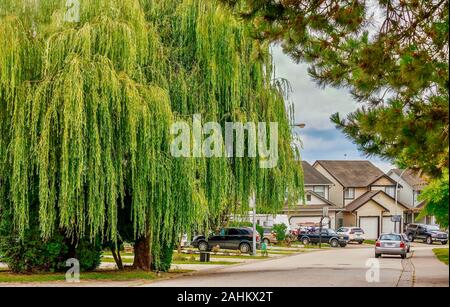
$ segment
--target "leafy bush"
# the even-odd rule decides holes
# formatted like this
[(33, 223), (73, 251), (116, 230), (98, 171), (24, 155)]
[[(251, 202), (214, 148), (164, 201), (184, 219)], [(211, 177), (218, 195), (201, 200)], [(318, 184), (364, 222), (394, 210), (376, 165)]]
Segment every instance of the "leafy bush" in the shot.
[(99, 266), (101, 262), (101, 258), (102, 250), (101, 245), (98, 240), (93, 243), (85, 239), (81, 239), (75, 248), (75, 253), (74, 258), (78, 259), (80, 266), (80, 271), (90, 271), (95, 270)]
[(287, 226), (284, 224), (275, 224), (274, 226), (273, 224), (272, 231), (274, 231), (276, 234), (277, 240), (280, 242), (284, 240), (285, 240), (286, 236)]
[[(161, 245), (161, 249), (158, 254), (153, 254), (152, 265), (152, 270), (165, 272), (169, 271), (172, 262), (173, 252), (173, 251), (175, 247), (175, 243), (171, 243), (173, 244), (165, 244)], [(155, 252), (155, 250), (152, 251)]]
[(80, 240), (78, 244), (74, 244), (59, 233), (55, 233), (51, 238), (45, 241), (41, 239), (39, 228), (36, 221), (35, 215), (30, 215), (31, 223), (29, 228), (25, 233), (24, 239), (20, 240), (12, 224), (12, 220), (10, 215), (7, 211), (3, 211), (0, 217), (0, 255), (2, 255), (2, 262), (5, 262), (12, 271), (17, 273), (34, 272), (50, 272), (65, 271), (69, 268), (65, 265), (66, 260), (70, 258), (75, 258), (80, 261), (80, 271), (89, 271), (98, 267), (101, 259), (101, 248), (100, 244), (93, 244), (86, 240)]

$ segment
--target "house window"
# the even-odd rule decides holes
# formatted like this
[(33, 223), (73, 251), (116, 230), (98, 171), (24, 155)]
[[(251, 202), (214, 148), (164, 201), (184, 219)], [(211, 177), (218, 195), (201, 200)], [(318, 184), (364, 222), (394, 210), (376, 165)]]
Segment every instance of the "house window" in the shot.
[(325, 186), (314, 186), (313, 190), (314, 192), (322, 197), (325, 197)]
[(395, 186), (386, 186), (385, 189), (385, 193), (389, 195), (394, 198), (395, 196)]
[(312, 195), (308, 194), (306, 196), (306, 201), (310, 202), (311, 200), (311, 196)]
[(344, 195), (345, 199), (354, 199), (355, 197), (355, 189), (353, 188), (346, 188), (345, 191)]

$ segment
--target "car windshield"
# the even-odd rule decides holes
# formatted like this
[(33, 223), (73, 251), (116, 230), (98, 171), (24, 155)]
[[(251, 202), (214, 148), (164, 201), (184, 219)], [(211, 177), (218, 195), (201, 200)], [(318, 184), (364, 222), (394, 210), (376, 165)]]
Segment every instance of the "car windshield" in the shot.
[(440, 230), (438, 226), (426, 226), (427, 230), (430, 231), (439, 231)]
[(401, 236), (399, 235), (391, 234), (387, 234), (385, 235), (381, 235), (380, 237), (380, 241), (401, 241)]

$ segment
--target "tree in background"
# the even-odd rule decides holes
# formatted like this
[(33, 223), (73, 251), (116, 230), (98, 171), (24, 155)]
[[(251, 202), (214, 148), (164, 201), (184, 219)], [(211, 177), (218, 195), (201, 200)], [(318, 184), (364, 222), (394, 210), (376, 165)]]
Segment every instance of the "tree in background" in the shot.
[(309, 73), (320, 86), (346, 87), (363, 106), (343, 119), (336, 113), (330, 118), (366, 155), (378, 155), (391, 161), (403, 168), (407, 167), (420, 170), (434, 178), (440, 177), (448, 165), (448, 135), (449, 121), (448, 112), (449, 84), (448, 57), (449, 29), (448, 0), (418, 1), (341, 1), (333, 0), (315, 1), (293, 0), (222, 0), (235, 8), (239, 15), (251, 22), (255, 38), (281, 43), (284, 51), (296, 61), (303, 61), (310, 64)]
[[(99, 237), (106, 243), (115, 245), (131, 237), (135, 248), (134, 268), (164, 270), (170, 267), (171, 254), (180, 233), (208, 227), (212, 220), (218, 220), (223, 212), (223, 206), (232, 202), (239, 205), (233, 211), (248, 212), (248, 197), (256, 192), (258, 208), (275, 213), (287, 202), (297, 200), (302, 190), (301, 168), (292, 151), (290, 123), (282, 90), (272, 82), (272, 63), (268, 48), (252, 39), (247, 29), (224, 8), (219, 9), (216, 1), (184, 0), (80, 0), (79, 12), (67, 20), (66, 0), (29, 1), (25, 0), (5, 0), (0, 3), (0, 148), (0, 207), (1, 219), (10, 214), (17, 240), (24, 240), (31, 224), (37, 223), (42, 240), (48, 240), (57, 232), (78, 243), (83, 237), (93, 240)], [(230, 122), (278, 122), (279, 156), (277, 167), (261, 170), (258, 158), (175, 158), (170, 155), (170, 128), (173, 121), (191, 119), (195, 113), (200, 113), (205, 121)], [(30, 207), (37, 208), (38, 215), (30, 215)]]
[(420, 214), (418, 218), (422, 218), (426, 216), (435, 216), (437, 224), (446, 229), (448, 228), (449, 222), (449, 175), (448, 170), (445, 170), (441, 178), (434, 179), (421, 193), (419, 196), (419, 200), (423, 201), (427, 204)]

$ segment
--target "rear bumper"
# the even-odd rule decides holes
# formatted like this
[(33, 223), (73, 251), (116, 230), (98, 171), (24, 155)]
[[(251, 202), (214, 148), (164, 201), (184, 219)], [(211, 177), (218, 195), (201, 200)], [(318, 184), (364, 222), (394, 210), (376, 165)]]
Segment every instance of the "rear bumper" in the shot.
[(400, 248), (390, 248), (376, 247), (375, 249), (375, 253), (378, 254), (398, 255), (406, 255), (407, 253), (406, 249)]

